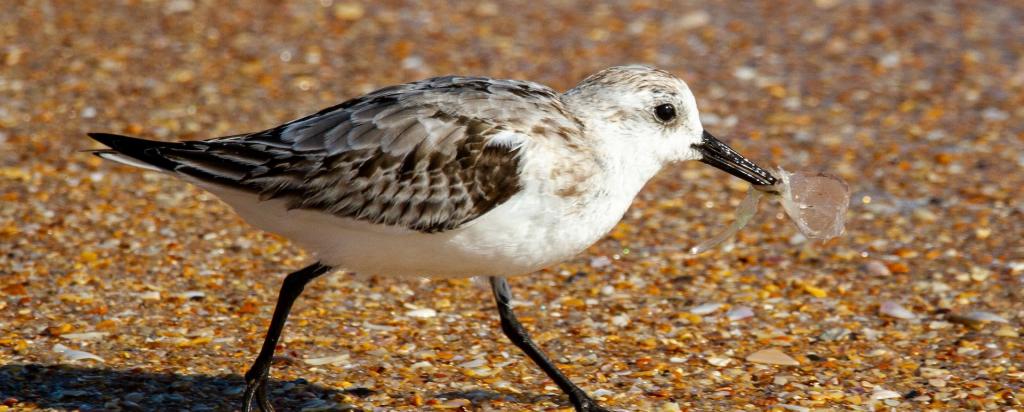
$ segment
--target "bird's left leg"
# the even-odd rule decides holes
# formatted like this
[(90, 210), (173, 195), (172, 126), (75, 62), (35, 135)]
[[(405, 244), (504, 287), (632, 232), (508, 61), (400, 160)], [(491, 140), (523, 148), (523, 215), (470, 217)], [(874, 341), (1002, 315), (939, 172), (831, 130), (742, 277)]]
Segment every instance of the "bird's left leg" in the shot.
[(332, 270), (332, 267), (317, 262), (313, 264), (288, 275), (283, 282), (273, 314), (272, 319), (260, 352), (251, 367), (245, 375), (246, 387), (243, 398), (242, 412), (251, 412), (253, 399), (257, 402), (259, 409), (264, 412), (270, 412), (274, 410), (267, 397), (267, 383), (269, 376), (269, 371), (276, 346), (293, 303), (301, 293), (308, 282)]

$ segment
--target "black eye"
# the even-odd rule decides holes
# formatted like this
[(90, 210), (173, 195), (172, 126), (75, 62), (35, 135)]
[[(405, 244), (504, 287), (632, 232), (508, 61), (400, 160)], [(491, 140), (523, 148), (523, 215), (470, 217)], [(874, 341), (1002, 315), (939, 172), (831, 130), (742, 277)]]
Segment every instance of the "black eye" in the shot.
[(656, 117), (661, 121), (666, 123), (672, 121), (676, 116), (676, 110), (674, 106), (670, 104), (661, 104), (656, 106), (654, 110)]

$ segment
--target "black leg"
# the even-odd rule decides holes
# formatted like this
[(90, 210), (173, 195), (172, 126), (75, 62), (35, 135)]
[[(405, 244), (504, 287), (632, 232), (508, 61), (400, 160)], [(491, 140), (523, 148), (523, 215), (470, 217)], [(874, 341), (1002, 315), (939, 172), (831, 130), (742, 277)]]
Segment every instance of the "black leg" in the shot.
[(284, 280), (262, 348), (255, 361), (245, 375), (245, 379), (247, 384), (243, 399), (242, 412), (252, 412), (254, 397), (260, 410), (264, 412), (270, 412), (274, 410), (267, 397), (267, 383), (273, 355), (293, 303), (303, 291), (305, 285), (313, 279), (330, 271), (332, 268), (318, 262), (290, 274)]
[(506, 279), (502, 277), (491, 277), (489, 278), (496, 301), (501, 321), (501, 326), (505, 335), (551, 378), (562, 391), (568, 395), (571, 402), (577, 412), (608, 412), (565, 376), (548, 358), (543, 352), (530, 338), (527, 331), (519, 322), (512, 309), (510, 302), (512, 298), (511, 291)]

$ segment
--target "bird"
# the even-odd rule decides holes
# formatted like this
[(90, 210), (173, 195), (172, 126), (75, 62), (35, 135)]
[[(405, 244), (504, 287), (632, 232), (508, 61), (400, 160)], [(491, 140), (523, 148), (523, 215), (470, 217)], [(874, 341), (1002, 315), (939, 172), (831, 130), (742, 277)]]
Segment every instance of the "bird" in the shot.
[(271, 360), (292, 305), (309, 282), (336, 269), (370, 275), (422, 278), (487, 277), (504, 334), (559, 387), (577, 412), (608, 411), (564, 374), (531, 338), (514, 313), (509, 278), (530, 274), (573, 257), (606, 235), (618, 223), (646, 182), (667, 166), (695, 159), (765, 189), (776, 183), (775, 177), (703, 129), (694, 95), (684, 81), (670, 72), (646, 65), (634, 64), (604, 68), (562, 93), (535, 82), (474, 76), (442, 76), (386, 87), (266, 130), (196, 141), (163, 142), (108, 133), (87, 133), (106, 148), (92, 152), (102, 158), (175, 176), (214, 194), (254, 227), (281, 235), (315, 255), (316, 262), (285, 276), (261, 350), (246, 373), (241, 411), (274, 411), (267, 394)]

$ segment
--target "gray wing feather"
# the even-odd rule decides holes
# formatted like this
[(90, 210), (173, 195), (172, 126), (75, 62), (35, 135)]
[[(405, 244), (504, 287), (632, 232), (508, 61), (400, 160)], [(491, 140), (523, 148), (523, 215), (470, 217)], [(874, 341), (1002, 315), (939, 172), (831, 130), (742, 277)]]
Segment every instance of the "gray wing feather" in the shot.
[(491, 141), (498, 133), (511, 133), (528, 140), (537, 126), (556, 131), (565, 139), (578, 139), (582, 134), (580, 123), (565, 111), (556, 92), (534, 83), (471, 77), (443, 77), (386, 88), (263, 132), (197, 142), (160, 150), (160, 155), (179, 164), (175, 170), (201, 179), (258, 193), (262, 199), (285, 199), (291, 208), (312, 209), (371, 223), (400, 226), (427, 233), (458, 228), (504, 202), (523, 188), (519, 178), (521, 144), (508, 144), (507, 134), (498, 145)]

